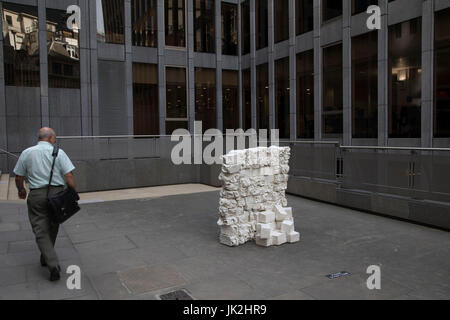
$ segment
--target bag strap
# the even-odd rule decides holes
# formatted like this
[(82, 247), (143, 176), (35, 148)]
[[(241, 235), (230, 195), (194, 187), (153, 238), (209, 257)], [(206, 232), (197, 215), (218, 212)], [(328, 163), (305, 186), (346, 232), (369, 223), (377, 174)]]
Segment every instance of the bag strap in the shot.
[(59, 152), (59, 146), (55, 145), (53, 149), (52, 155), (53, 159), (52, 166), (51, 170), (50, 177), (47, 189), (47, 199), (49, 194), (52, 179), (53, 177), (53, 173), (56, 160), (57, 157)]

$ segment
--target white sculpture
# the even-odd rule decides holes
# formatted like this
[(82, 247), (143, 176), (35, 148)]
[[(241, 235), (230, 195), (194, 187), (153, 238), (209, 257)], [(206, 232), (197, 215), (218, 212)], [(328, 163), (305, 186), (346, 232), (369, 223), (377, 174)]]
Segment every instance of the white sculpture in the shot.
[(286, 208), (287, 204), (285, 193), (287, 187), (289, 168), (290, 148), (273, 146), (268, 148), (263, 147), (251, 149), (233, 151), (223, 157), (222, 172), (219, 177), (222, 182), (222, 188), (219, 206), (220, 218), (218, 222), (220, 229), (220, 243), (230, 246), (238, 246), (254, 239), (258, 245), (264, 246), (281, 245), (285, 243), (294, 243), (300, 241), (300, 234), (294, 230), (294, 222), (291, 208)]

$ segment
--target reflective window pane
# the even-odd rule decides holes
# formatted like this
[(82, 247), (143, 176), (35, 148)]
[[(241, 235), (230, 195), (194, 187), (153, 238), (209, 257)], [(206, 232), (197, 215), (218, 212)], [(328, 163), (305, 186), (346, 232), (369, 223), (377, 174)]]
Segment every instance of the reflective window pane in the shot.
[(241, 4), (241, 36), (242, 55), (244, 55), (250, 53), (250, 2), (251, 1), (247, 0)]
[(165, 42), (167, 46), (182, 47), (186, 47), (186, 37), (185, 4), (186, 6), (185, 0), (165, 0)]
[(374, 5), (378, 5), (378, 0), (352, 0), (352, 15), (364, 12), (366, 12), (369, 6)]
[(268, 63), (261, 65), (256, 66), (256, 77), (257, 81), (256, 86), (256, 97), (258, 129), (270, 129), (269, 120), (269, 80)]
[(297, 54), (297, 137), (300, 139), (314, 139), (314, 50)]
[(235, 130), (239, 128), (239, 84), (238, 71), (223, 70), (222, 75), (223, 89), (222, 87), (223, 95), (223, 122), (224, 134), (226, 129), (233, 129)]
[(255, 0), (256, 10), (256, 49), (258, 50), (264, 48), (268, 46), (268, 0)]
[(251, 74), (250, 69), (246, 69), (242, 71), (242, 105), (243, 117), (242, 115), (243, 123), (243, 129), (246, 130), (250, 129), (252, 126), (252, 121), (251, 98)]
[(450, 31), (450, 8), (436, 13), (435, 26), (435, 89), (434, 134), (436, 138), (450, 138)]
[(238, 55), (238, 9), (237, 5), (229, 3), (222, 2), (222, 53), (225, 55)]
[(274, 39), (275, 43), (283, 41), (289, 39), (289, 1), (274, 1)]
[(131, 12), (132, 34), (132, 42), (133, 46), (152, 47), (157, 47), (157, 0), (131, 0)]
[(342, 15), (342, 0), (322, 0), (322, 21), (325, 22), (329, 20), (333, 19)]
[(97, 24), (97, 36), (99, 41), (109, 43), (120, 44), (124, 44), (124, 0), (96, 0)]
[(342, 49), (342, 44), (329, 47), (323, 49), (323, 95), (322, 99), (323, 107), (322, 106), (323, 111), (322, 128), (324, 137), (335, 137), (343, 134), (343, 73), (342, 64), (343, 60)]
[(279, 129), (279, 139), (290, 139), (290, 97), (289, 68), (289, 58), (284, 58), (275, 61), (275, 99), (276, 97), (275, 106), (275, 128)]
[(48, 75), (50, 88), (80, 88), (80, 67), (79, 44), (79, 27), (74, 22), (73, 31), (67, 27), (67, 14), (65, 10), (47, 9), (46, 13), (47, 17)]
[(166, 67), (166, 119), (178, 120), (182, 119), (187, 121), (188, 115), (187, 103), (186, 74), (186, 68)]
[(4, 2), (2, 11), (3, 39), (3, 49), (4, 65), (5, 85), (10, 86), (40, 87), (40, 67), (39, 52), (38, 29), (38, 14), (37, 7), (7, 3)]
[(352, 118), (353, 116), (352, 126), (353, 138), (378, 138), (378, 44), (378, 32), (371, 32), (352, 39)]
[(296, 34), (299, 35), (313, 30), (314, 26), (313, 1), (315, 0), (296, 0)]
[(215, 53), (215, 0), (195, 0), (194, 3), (194, 41), (195, 43), (194, 50), (198, 52)]
[(195, 68), (195, 101), (196, 99), (195, 108), (195, 117), (196, 121), (203, 121), (203, 131), (217, 128), (216, 123), (217, 116), (216, 113), (216, 70), (208, 68)]
[(134, 135), (159, 135), (159, 118), (158, 95), (158, 70), (157, 65), (151, 64), (133, 63), (133, 95), (134, 117)]
[(412, 20), (395, 25), (389, 27), (389, 68), (390, 72), (389, 83), (389, 138), (421, 138), (421, 130), (421, 66), (422, 57), (421, 46), (421, 18)]

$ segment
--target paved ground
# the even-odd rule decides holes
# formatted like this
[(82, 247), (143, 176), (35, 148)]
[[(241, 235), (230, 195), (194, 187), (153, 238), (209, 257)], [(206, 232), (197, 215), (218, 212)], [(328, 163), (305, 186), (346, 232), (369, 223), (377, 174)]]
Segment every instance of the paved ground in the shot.
[[(238, 248), (229, 248), (219, 244), (217, 238), (217, 206), (219, 193), (215, 191), (193, 194), (144, 199), (84, 204), (82, 212), (65, 224), (58, 240), (57, 249), (63, 269), (70, 265), (79, 265), (82, 270), (82, 291), (67, 290), (65, 280), (55, 283), (47, 282), (48, 272), (38, 264), (39, 255), (27, 220), (25, 203), (0, 203), (0, 299), (155, 299), (157, 295), (182, 288), (187, 290), (195, 299), (450, 299), (450, 233), (291, 196), (287, 199), (294, 210), (297, 228), (302, 234), (301, 243), (274, 248), (261, 248), (251, 243)], [(380, 265), (382, 273), (382, 290), (370, 292), (366, 286), (366, 270), (369, 265)], [(332, 281), (324, 275), (346, 270), (352, 274)]]

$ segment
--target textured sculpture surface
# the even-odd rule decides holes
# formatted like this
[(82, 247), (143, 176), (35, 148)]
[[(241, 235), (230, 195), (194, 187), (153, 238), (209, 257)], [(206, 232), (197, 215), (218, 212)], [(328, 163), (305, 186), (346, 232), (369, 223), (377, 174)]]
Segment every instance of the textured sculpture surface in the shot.
[(219, 178), (222, 182), (222, 190), (220, 196), (219, 211), (220, 217), (218, 223), (220, 230), (220, 243), (230, 246), (238, 246), (254, 239), (258, 245), (264, 246), (281, 245), (288, 242), (292, 243), (300, 241), (300, 234), (294, 230), (294, 222), (291, 208), (286, 208), (287, 202), (285, 192), (287, 187), (289, 168), (290, 148), (273, 146), (268, 148), (263, 147), (244, 150), (234, 150), (223, 157), (222, 171)]

